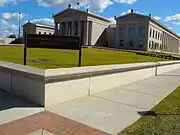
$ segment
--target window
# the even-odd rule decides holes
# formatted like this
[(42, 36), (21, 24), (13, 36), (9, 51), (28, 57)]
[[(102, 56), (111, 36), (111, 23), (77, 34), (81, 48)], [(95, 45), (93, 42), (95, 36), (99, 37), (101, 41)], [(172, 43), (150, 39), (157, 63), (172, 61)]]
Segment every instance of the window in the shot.
[(120, 40), (120, 46), (122, 47), (124, 44), (124, 40)]
[(130, 27), (129, 29), (129, 33), (132, 38), (134, 36), (134, 32), (135, 32), (133, 27)]
[(46, 35), (46, 32), (44, 32), (44, 35)]
[(120, 36), (124, 36), (124, 28), (120, 28)]
[(142, 42), (144, 41), (139, 41), (139, 47), (142, 48), (143, 48), (144, 43)]
[(48, 34), (51, 35), (51, 33)]
[(62, 35), (65, 35), (65, 27), (66, 25), (64, 21), (62, 24)]
[(72, 22), (68, 22), (68, 35), (72, 35)]
[(149, 41), (149, 48), (151, 48), (151, 41)]
[(133, 47), (133, 44), (131, 40), (129, 40), (129, 46), (132, 47)]
[(75, 25), (74, 30), (75, 33), (73, 34), (78, 35), (78, 21), (77, 21), (73, 24)]
[(145, 36), (145, 31), (144, 27), (140, 27), (142, 28), (139, 28), (139, 35), (141, 36)]
[(152, 29), (150, 27), (150, 38), (152, 35)]
[(153, 30), (153, 39), (155, 35), (155, 30)]
[(42, 32), (39, 32), (39, 36), (41, 33)]
[(154, 49), (154, 42), (152, 40), (152, 45), (151, 49)]
[(157, 30), (156, 32), (155, 39), (157, 39)]

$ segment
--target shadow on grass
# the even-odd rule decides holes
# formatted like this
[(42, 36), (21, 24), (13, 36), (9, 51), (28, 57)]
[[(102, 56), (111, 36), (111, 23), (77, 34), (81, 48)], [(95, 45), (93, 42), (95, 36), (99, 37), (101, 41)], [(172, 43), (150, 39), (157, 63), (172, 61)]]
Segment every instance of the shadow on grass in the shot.
[(22, 99), (13, 95), (10, 94), (10, 93), (0, 90), (0, 111), (7, 110), (13, 108), (30, 108), (34, 107), (32, 108), (41, 107), (37, 105), (24, 100), (25, 99)]
[(153, 111), (141, 111), (137, 113), (142, 116), (155, 116), (153, 117), (162, 116), (180, 116), (180, 114), (163, 114), (157, 113)]

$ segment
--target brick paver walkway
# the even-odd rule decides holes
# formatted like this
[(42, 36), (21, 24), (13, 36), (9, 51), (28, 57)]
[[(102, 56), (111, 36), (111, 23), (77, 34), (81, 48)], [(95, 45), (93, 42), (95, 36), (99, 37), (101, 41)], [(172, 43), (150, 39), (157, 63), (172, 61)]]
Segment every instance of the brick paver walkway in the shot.
[(108, 134), (93, 128), (87, 126), (68, 119), (55, 114), (47, 111), (43, 112), (41, 112), (24, 118), (14, 121), (1, 125), (0, 126), (0, 135), (26, 135), (30, 133), (34, 132), (38, 130), (43, 129), (53, 134), (58, 135), (108, 135)]

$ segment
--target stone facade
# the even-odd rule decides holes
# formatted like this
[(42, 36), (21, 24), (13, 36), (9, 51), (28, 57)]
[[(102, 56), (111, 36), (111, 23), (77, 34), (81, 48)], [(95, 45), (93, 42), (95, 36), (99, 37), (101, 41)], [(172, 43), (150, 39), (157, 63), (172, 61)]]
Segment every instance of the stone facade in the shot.
[(53, 17), (55, 21), (55, 33), (56, 35), (67, 36), (80, 36), (81, 38), (81, 44), (84, 45), (102, 45), (106, 42), (103, 40), (101, 40), (102, 35), (105, 30), (109, 25), (111, 22), (111, 21), (105, 18), (95, 15), (91, 13), (74, 9), (67, 9), (55, 15), (53, 15)]
[(116, 18), (115, 18), (117, 22), (116, 25), (116, 48), (126, 49), (137, 50), (151, 51), (160, 52), (165, 52), (180, 53), (179, 47), (180, 45), (180, 37), (175, 33), (170, 30), (151, 17), (151, 15), (147, 16), (135, 13), (132, 10), (132, 12), (123, 16)]

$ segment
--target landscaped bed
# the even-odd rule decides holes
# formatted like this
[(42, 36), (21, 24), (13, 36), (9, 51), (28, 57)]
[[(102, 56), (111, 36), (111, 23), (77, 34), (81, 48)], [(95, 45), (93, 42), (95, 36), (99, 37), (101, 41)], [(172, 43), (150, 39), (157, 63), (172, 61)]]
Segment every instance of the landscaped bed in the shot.
[[(27, 65), (30, 66), (46, 69), (53, 68), (62, 68), (73, 67), (77, 67), (78, 63), (78, 51), (72, 50), (64, 50), (46, 49), (28, 48), (27, 55)], [(82, 50), (82, 66), (102, 65), (117, 64), (132, 63), (147, 62), (168, 61), (162, 58), (156, 58), (154, 57), (137, 55), (136, 53), (118, 51), (90, 48), (85, 48), (83, 49)], [(0, 46), (0, 60), (10, 62), (21, 64), (23, 64), (23, 51), (24, 51), (23, 47), (17, 46)]]
[(180, 135), (180, 87), (179, 87), (167, 97), (157, 105), (150, 111), (147, 113), (136, 122), (132, 125), (121, 132), (119, 135)]

